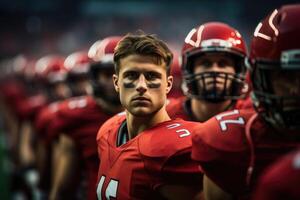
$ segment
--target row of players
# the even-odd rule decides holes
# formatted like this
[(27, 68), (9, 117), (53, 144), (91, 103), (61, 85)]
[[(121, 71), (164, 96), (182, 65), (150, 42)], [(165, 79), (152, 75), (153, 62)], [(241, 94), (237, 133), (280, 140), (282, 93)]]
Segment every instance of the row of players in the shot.
[[(58, 98), (51, 98), (47, 103), (35, 95), (25, 99), (19, 92), (16, 98), (11, 94), (12, 88), (2, 83), (4, 105), (9, 105), (13, 113), (26, 113), (13, 120), (7, 110), (7, 121), (21, 122), (19, 139), (20, 165), (27, 166), (34, 163), (39, 172), (39, 190), (47, 199), (78, 199), (78, 183), (82, 179), (78, 172), (82, 170), (87, 183), (87, 199), (108, 199), (231, 199), (235, 198), (248, 199), (272, 199), (281, 198), (296, 199), (300, 197), (297, 187), (300, 181), (299, 172), (299, 156), (294, 158), (289, 155), (272, 169), (266, 170), (276, 159), (299, 147), (299, 105), (300, 85), (299, 72), (300, 41), (298, 37), (300, 27), (296, 21), (300, 14), (300, 5), (288, 5), (274, 11), (258, 24), (252, 39), (250, 53), (248, 58), (245, 43), (239, 32), (226, 24), (215, 22), (207, 23), (191, 30), (185, 39), (182, 51), (183, 90), (186, 96), (167, 100), (167, 94), (171, 91), (173, 80), (170, 71), (173, 55), (165, 43), (151, 35), (141, 34), (107, 38), (95, 43), (89, 51), (89, 57), (94, 59), (85, 62), (89, 68), (93, 94), (50, 103)], [(31, 150), (25, 149), (34, 138), (35, 159), (27, 154)], [(48, 73), (53, 82), (60, 83), (61, 77)], [(44, 61), (44, 69), (59, 65)], [(246, 66), (250, 69), (245, 81)], [(29, 134), (33, 129), (35, 133), (33, 137)]]

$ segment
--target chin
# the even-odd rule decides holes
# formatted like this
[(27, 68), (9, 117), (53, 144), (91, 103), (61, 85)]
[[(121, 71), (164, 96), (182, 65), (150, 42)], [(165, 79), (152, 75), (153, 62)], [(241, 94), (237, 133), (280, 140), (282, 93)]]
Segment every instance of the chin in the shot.
[(129, 112), (133, 115), (137, 117), (144, 117), (151, 116), (154, 112), (154, 111), (148, 108), (144, 107), (140, 107), (136, 108), (128, 109)]

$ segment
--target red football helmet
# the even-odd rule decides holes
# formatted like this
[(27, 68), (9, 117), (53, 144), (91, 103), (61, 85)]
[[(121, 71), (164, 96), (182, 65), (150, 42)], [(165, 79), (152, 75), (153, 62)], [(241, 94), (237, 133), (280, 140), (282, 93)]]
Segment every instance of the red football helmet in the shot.
[[(209, 22), (191, 30), (186, 37), (182, 50), (182, 67), (184, 78), (185, 93), (189, 96), (193, 98), (203, 99), (208, 101), (215, 102), (223, 101), (227, 99), (236, 99), (244, 97), (247, 90), (245, 92), (246, 85), (244, 81), (245, 77), (244, 78), (245, 69), (244, 60), (247, 54), (246, 46), (242, 37), (238, 31), (226, 24), (218, 22)], [(210, 52), (222, 53), (234, 59), (235, 67), (235, 74), (220, 72), (207, 72), (196, 74), (194, 72), (194, 62), (195, 58)], [(213, 79), (216, 85), (217, 79), (225, 79), (224, 84), (225, 82), (224, 88), (221, 93), (216, 90), (208, 91), (204, 84), (203, 86), (199, 86), (198, 82), (202, 82), (207, 78)], [(229, 79), (232, 83), (230, 87), (226, 84)]]
[(173, 51), (173, 61), (171, 65), (171, 74), (173, 77), (173, 83), (172, 88), (170, 92), (169, 94), (168, 92), (168, 98), (175, 98), (183, 96), (182, 90), (181, 85), (182, 87), (182, 74), (180, 64), (180, 60), (179, 53), (178, 53), (175, 51)]
[(65, 68), (69, 69), (68, 70), (67, 81), (72, 92), (73, 97), (74, 96), (79, 96), (86, 95), (91, 93), (91, 87), (88, 74), (89, 74), (89, 71), (91, 60), (88, 56), (88, 52), (86, 51), (79, 51), (74, 53), (73, 53), (66, 58), (64, 64)]
[[(115, 36), (113, 37), (108, 37), (101, 40), (95, 42), (91, 47), (88, 53), (88, 55), (92, 61), (90, 68), (90, 74), (93, 90), (93, 94), (97, 97), (99, 97), (112, 103), (119, 104), (119, 98), (118, 94), (114, 91), (112, 79), (112, 75), (114, 72), (114, 63), (113, 58), (114, 54), (114, 50), (118, 43), (123, 37)], [(111, 82), (105, 84), (99, 82), (99, 78), (100, 74), (110, 78)]]
[(60, 56), (54, 55), (49, 55), (44, 57), (43, 57), (38, 60), (37, 61), (35, 65), (35, 69), (38, 77), (43, 81), (50, 84), (57, 82), (65, 81), (67, 73), (67, 69), (64, 66), (64, 58)]
[(85, 75), (88, 73), (91, 60), (89, 57), (87, 52), (85, 51), (79, 51), (71, 54), (65, 59), (64, 64), (65, 68), (67, 68), (69, 72), (69, 74), (72, 74), (80, 76), (81, 75)]
[(65, 98), (70, 96), (70, 92), (69, 89), (65, 83), (66, 81), (67, 74), (67, 70), (64, 66), (64, 58), (59, 56), (53, 55), (49, 55), (44, 57), (43, 57), (38, 60), (35, 65), (36, 74), (38, 79), (39, 80), (43, 83), (50, 100), (53, 101), (60, 99)]
[[(259, 23), (254, 32), (254, 35), (251, 44), (251, 49), (249, 61), (249, 65), (251, 76), (251, 80), (253, 88), (253, 97), (254, 105), (259, 113), (273, 126), (282, 128), (299, 129), (300, 127), (300, 77), (299, 79), (300, 71), (300, 23), (296, 20), (300, 18), (300, 4), (295, 5), (287, 5), (282, 7), (278, 10), (276, 9), (261, 22)], [(281, 87), (289, 83), (289, 86), (282, 90), (289, 91), (293, 86), (294, 93), (278, 92), (278, 85)]]

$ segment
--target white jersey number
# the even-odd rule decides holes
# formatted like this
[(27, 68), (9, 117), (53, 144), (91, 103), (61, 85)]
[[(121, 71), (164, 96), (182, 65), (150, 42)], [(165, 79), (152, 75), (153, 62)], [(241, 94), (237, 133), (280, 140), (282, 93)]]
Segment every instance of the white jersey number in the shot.
[(229, 116), (239, 114), (239, 111), (237, 110), (232, 110), (234, 111), (222, 113), (216, 116), (216, 119), (220, 122), (221, 130), (223, 131), (227, 131), (227, 124), (238, 124), (242, 125), (246, 123), (245, 122), (243, 118), (241, 117), (236, 118), (238, 119), (233, 119), (225, 120), (222, 118)]
[[(119, 182), (117, 180), (111, 179), (109, 182), (109, 183), (105, 191), (105, 194), (106, 200), (110, 200), (110, 198), (116, 198), (117, 194), (117, 190)], [(104, 182), (106, 177), (105, 176), (101, 176), (97, 189), (97, 196), (99, 200), (102, 200), (102, 198), (101, 194)]]

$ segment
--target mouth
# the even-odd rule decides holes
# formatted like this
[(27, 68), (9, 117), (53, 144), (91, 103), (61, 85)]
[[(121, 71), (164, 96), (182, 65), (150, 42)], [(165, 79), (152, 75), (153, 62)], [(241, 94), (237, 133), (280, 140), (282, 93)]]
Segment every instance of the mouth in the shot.
[(141, 97), (143, 96), (139, 97), (133, 98), (133, 101), (149, 101), (151, 100), (145, 97)]

